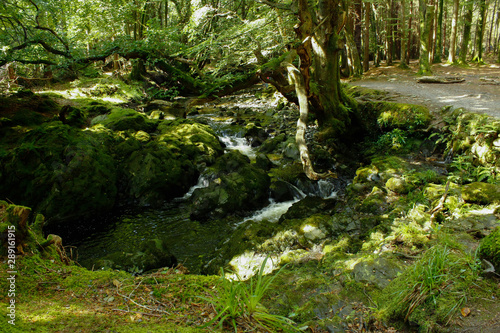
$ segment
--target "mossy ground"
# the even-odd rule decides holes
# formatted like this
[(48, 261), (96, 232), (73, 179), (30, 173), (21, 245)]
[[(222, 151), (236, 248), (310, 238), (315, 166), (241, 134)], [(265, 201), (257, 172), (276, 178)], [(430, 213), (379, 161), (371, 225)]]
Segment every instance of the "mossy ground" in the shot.
[[(310, 216), (293, 216), (286, 224), (284, 219), (276, 230), (264, 221), (243, 232), (242, 252), (250, 245), (255, 245), (261, 256), (273, 255), (283, 247), (281, 243), (293, 242), (294, 247), (286, 259), (289, 264), (279, 275), (262, 302), (271, 313), (288, 316), (309, 332), (323, 332), (342, 329), (347, 332), (367, 330), (384, 332), (405, 331), (459, 331), (462, 326), (493, 333), (498, 321), (498, 276), (485, 274), (475, 250), (481, 241), (498, 223), (498, 205), (495, 198), (472, 202), (462, 196), (464, 183), (488, 180), (495, 185), (496, 179), (469, 172), (470, 180), (456, 182), (448, 176), (464, 174), (463, 161), (449, 171), (434, 163), (435, 155), (423, 154), (414, 147), (422, 147), (424, 135), (422, 131), (428, 120), (425, 110), (406, 107), (383, 103), (373, 116), (375, 120), (387, 110), (391, 113), (372, 129), (376, 144), (365, 147), (367, 164), (358, 169), (353, 184), (348, 187), (346, 196), (326, 213)], [(90, 271), (74, 265), (67, 266), (55, 259), (43, 260), (37, 255), (28, 255), (17, 259), (16, 302), (16, 331), (57, 332), (112, 332), (208, 332), (216, 330), (213, 325), (203, 330), (199, 327), (217, 315), (209, 302), (198, 297), (215, 298), (218, 291), (218, 277), (185, 274), (182, 268), (163, 270), (137, 277), (118, 271)], [(461, 153), (468, 154), (498, 139), (498, 130), (483, 120), (473, 140), (467, 139), (459, 122), (450, 122), (450, 131), (441, 133), (448, 143), (460, 138)], [(178, 120), (161, 144), (185, 140), (187, 146), (196, 145), (211, 159), (217, 155), (218, 148), (209, 151), (211, 134), (204, 126), (189, 127), (199, 134), (186, 131), (187, 120)], [(285, 237), (287, 233), (300, 235), (298, 228), (305, 221), (346, 225), (346, 229), (339, 233), (315, 232), (319, 244)], [(139, 127), (140, 131), (118, 133), (122, 146), (114, 149), (147, 149), (148, 128)], [(291, 180), (296, 179), (299, 169), (294, 163), (270, 171), (272, 179)], [(393, 275), (375, 280), (366, 279), (363, 273), (369, 267), (372, 273), (385, 272), (386, 264), (395, 269)], [(0, 329), (13, 331), (6, 318), (7, 295), (1, 294), (0, 299), (3, 314)], [(490, 148), (482, 161), (489, 167), (497, 167)], [(102, 106), (107, 114), (112, 108), (103, 103), (98, 105), (89, 102), (82, 109), (94, 107), (97, 114)], [(410, 119), (408, 124), (398, 123), (414, 112), (423, 116)], [(431, 219), (433, 211), (443, 200), (443, 206), (435, 219)], [(3, 277), (0, 283), (1, 290), (8, 290), (7, 280)], [(466, 171), (470, 171), (482, 160), (475, 158)], [(115, 114), (131, 113), (120, 108)], [(147, 126), (147, 120), (141, 117), (140, 124)], [(280, 138), (275, 144), (286, 142), (286, 138)], [(404, 182), (403, 190), (394, 184)], [(100, 130), (107, 131), (103, 125), (97, 125)], [(446, 191), (447, 180), (453, 180)], [(7, 271), (5, 261), (1, 271)], [(170, 152), (175, 146), (164, 148)]]
[[(161, 270), (155, 273), (136, 277), (124, 272), (116, 271), (91, 271), (73, 264), (68, 266), (52, 260), (43, 260), (37, 256), (25, 256), (16, 261), (17, 274), (16, 283), (16, 313), (15, 326), (10, 325), (6, 316), (9, 299), (5, 293), (0, 296), (0, 302), (2, 310), (0, 328), (1, 332), (137, 332), (211, 332), (211, 328), (202, 329), (198, 327), (215, 316), (213, 310), (206, 301), (202, 300), (199, 296), (209, 297), (218, 281), (218, 277), (183, 274), (183, 268)], [(1, 290), (8, 290), (7, 281), (2, 273)], [(6, 264), (2, 262), (2, 271), (6, 273)]]

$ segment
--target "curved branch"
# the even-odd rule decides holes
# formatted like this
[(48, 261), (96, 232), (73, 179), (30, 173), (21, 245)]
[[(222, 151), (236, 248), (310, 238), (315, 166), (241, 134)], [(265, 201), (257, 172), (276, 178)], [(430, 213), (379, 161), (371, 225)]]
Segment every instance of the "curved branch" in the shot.
[(289, 62), (283, 62), (282, 66), (286, 68), (292, 81), (295, 86), (296, 92), (299, 102), (299, 110), (300, 114), (297, 123), (296, 142), (300, 153), (300, 157), (304, 171), (307, 177), (312, 180), (317, 180), (328, 177), (336, 177), (336, 175), (330, 171), (323, 173), (319, 173), (315, 172), (310, 158), (305, 136), (305, 132), (307, 127), (308, 109), (308, 102), (306, 89), (303, 77), (298, 69)]
[(40, 11), (38, 6), (37, 5), (33, 0), (29, 0), (30, 3), (35, 7), (37, 12), (35, 17), (35, 21), (37, 25), (38, 26), (34, 27), (36, 29), (50, 32), (53, 35), (63, 44), (65, 48), (67, 53), (69, 53), (69, 47), (67, 43), (53, 30), (47, 27), (44, 27), (40, 25), (39, 20)]

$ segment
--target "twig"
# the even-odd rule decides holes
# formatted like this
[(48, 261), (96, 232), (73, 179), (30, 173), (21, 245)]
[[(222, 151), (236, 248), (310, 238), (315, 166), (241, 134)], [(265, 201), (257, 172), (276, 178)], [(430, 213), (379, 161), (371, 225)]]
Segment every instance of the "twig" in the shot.
[(126, 310), (114, 308), (114, 309), (111, 310), (118, 311), (119, 311), (127, 313), (135, 313), (148, 316), (161, 317), (163, 316), (161, 315), (148, 313), (136, 311)]
[(132, 299), (131, 298), (126, 296), (119, 293), (116, 293), (120, 296), (127, 299), (131, 302), (138, 306), (146, 309), (150, 311), (162, 312), (168, 314), (170, 314), (166, 311), (165, 311), (157, 309), (153, 309), (151, 308), (136, 302)]
[(450, 184), (451, 180), (449, 179), (446, 184), (445, 190), (443, 195), (440, 200), (438, 204), (435, 208), (430, 211), (431, 214), (430, 221), (432, 223), (436, 220), (437, 216), (444, 208), (444, 203), (447, 197)]

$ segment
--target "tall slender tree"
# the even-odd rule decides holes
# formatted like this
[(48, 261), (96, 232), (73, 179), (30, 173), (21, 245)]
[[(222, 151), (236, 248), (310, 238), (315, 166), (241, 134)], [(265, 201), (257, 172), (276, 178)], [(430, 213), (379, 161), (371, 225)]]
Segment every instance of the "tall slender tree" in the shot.
[(431, 46), (429, 42), (429, 36), (431, 32), (432, 20), (433, 18), (434, 6), (426, 0), (419, 0), (420, 22), (420, 48), (419, 65), (419, 69), (418, 73), (421, 75), (426, 75), (432, 73), (429, 59)]
[(457, 33), (458, 24), (459, 0), (454, 0), (453, 5), (453, 10), (451, 27), (450, 38), (450, 42), (449, 53), (448, 62), (453, 63), (457, 62), (456, 61)]
[(488, 5), (486, 0), (479, 0), (478, 5), (479, 3), (479, 15), (476, 27), (476, 37), (475, 54), (473, 60), (474, 62), (481, 63), (483, 60), (483, 44), (486, 22), (486, 17), (487, 9)]
[(474, 0), (468, 0), (466, 3), (466, 11), (464, 17), (464, 25), (463, 38), (459, 56), (460, 63), (467, 63), (467, 58), (471, 36), (471, 30), (472, 24)]

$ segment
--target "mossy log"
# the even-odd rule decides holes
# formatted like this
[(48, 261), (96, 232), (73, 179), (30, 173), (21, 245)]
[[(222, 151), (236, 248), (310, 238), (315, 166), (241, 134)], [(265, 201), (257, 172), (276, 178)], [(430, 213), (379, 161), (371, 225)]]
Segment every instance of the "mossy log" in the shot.
[(422, 83), (439, 83), (443, 84), (460, 83), (464, 82), (465, 80), (464, 78), (456, 77), (445, 77), (429, 76), (425, 76), (418, 79), (417, 78), (417, 82)]

